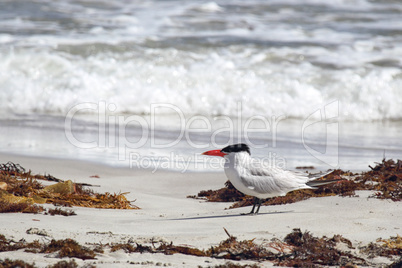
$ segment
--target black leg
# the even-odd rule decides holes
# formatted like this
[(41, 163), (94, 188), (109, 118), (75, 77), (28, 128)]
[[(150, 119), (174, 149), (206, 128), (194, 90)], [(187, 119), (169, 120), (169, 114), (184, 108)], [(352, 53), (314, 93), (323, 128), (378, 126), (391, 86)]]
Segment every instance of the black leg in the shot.
[(255, 213), (256, 214), (258, 214), (262, 201), (261, 199), (257, 198), (258, 200), (258, 207)]
[[(254, 197), (253, 202), (254, 203), (251, 211), (250, 214), (254, 214), (254, 211), (257, 203), (261, 201), (259, 201), (260, 199), (256, 197)], [(256, 213), (258, 213), (259, 207), (258, 208)]]
[[(244, 215), (253, 215), (258, 214), (262, 201), (262, 200), (256, 197), (254, 197), (253, 202), (253, 206), (251, 212), (247, 214), (248, 213), (241, 214)], [(256, 212), (254, 212), (257, 205), (258, 202), (258, 206)]]
[(248, 214), (254, 214), (254, 211), (256, 204), (254, 200), (253, 204), (254, 202), (251, 212)]

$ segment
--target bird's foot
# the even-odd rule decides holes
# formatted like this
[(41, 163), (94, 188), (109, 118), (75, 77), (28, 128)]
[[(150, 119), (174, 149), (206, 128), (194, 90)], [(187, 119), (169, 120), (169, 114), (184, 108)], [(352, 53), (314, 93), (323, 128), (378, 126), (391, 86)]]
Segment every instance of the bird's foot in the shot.
[(247, 213), (242, 213), (239, 215), (245, 215), (254, 216), (258, 214), (254, 212), (251, 212)]

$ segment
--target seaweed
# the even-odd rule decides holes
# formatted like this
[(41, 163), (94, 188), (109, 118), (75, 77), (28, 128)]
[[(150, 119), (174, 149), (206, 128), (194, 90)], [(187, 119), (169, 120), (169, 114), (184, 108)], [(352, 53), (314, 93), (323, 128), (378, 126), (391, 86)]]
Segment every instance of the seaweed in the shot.
[(45, 214), (45, 215), (49, 214), (53, 216), (56, 215), (69, 216), (78, 215), (72, 210), (64, 210), (60, 208), (56, 208), (54, 209), (48, 209), (46, 213)]
[(225, 262), (227, 263), (213, 266), (215, 268), (256, 268), (261, 267), (256, 264), (246, 264), (244, 265), (240, 264), (236, 264), (232, 262)]
[(11, 251), (13, 251), (21, 249), (25, 247), (25, 243), (21, 241), (19, 242), (15, 242), (6, 238), (4, 235), (0, 234), (0, 252)]
[[(75, 268), (79, 267), (77, 263), (76, 263), (74, 259), (73, 259), (69, 261), (67, 261), (63, 260), (56, 263), (50, 266), (47, 267), (49, 268)], [(86, 265), (85, 267), (87, 267)]]
[(319, 238), (315, 237), (307, 231), (303, 232), (299, 229), (293, 229), (293, 231), (284, 238), (284, 242), (294, 247), (291, 254), (277, 264), (282, 266), (305, 267), (319, 267), (325, 265), (343, 265), (350, 263), (363, 265), (367, 264), (365, 260), (359, 257), (354, 256), (350, 253), (344, 252), (336, 248), (336, 243), (341, 242), (346, 243), (350, 248), (353, 244), (348, 240), (339, 235), (335, 236), (331, 239), (325, 237)]
[(177, 246), (172, 243), (160, 242), (160, 245), (158, 247), (152, 246), (145, 246), (136, 242), (135, 245), (131, 243), (122, 243), (112, 244), (110, 247), (112, 252), (119, 250), (123, 250), (127, 253), (136, 253), (134, 252), (143, 253), (162, 253), (166, 255), (172, 255), (178, 253), (187, 255), (198, 256), (206, 256), (205, 252), (201, 250), (194, 248), (186, 246)]
[(40, 252), (41, 253), (49, 253), (58, 252), (57, 257), (61, 258), (66, 257), (72, 257), (79, 258), (83, 260), (91, 259), (95, 259), (95, 253), (93, 250), (86, 247), (82, 246), (77, 242), (75, 240), (69, 239), (60, 240), (56, 240), (52, 239), (50, 243), (44, 246)]
[(363, 252), (368, 255), (369, 258), (373, 258), (379, 256), (389, 257), (394, 255), (395, 256), (402, 256), (402, 237), (398, 235), (395, 237), (390, 237), (389, 239), (385, 239), (379, 238), (376, 242), (372, 242), (366, 246), (360, 248), (361, 252)]
[[(37, 240), (31, 243), (26, 243), (24, 239), (16, 242), (10, 239), (6, 239), (4, 235), (0, 235), (0, 251), (11, 251), (24, 249), (28, 252), (37, 253), (54, 253), (53, 257), (62, 258), (66, 257), (73, 258), (79, 258), (83, 260), (94, 259), (98, 253), (103, 253), (103, 248), (110, 248), (111, 252), (122, 250), (127, 253), (159, 253), (168, 255), (177, 254), (183, 254), (201, 257), (206, 257), (236, 261), (245, 260), (258, 262), (263, 261), (270, 261), (279, 266), (306, 267), (338, 266), (351, 267), (355, 265), (367, 266), (372, 264), (365, 259), (351, 253), (356, 251), (351, 241), (340, 235), (334, 235), (331, 239), (324, 236), (320, 238), (314, 236), (308, 231), (303, 232), (299, 229), (295, 229), (282, 240), (275, 238), (268, 242), (257, 244), (254, 239), (239, 241), (224, 228), (228, 238), (217, 245), (204, 250), (185, 245), (174, 245), (173, 242), (167, 243), (162, 241), (158, 242), (152, 242), (149, 246), (131, 242), (111, 244), (99, 244), (91, 248), (86, 247), (71, 239), (53, 240), (49, 243), (41, 243)], [(361, 255), (369, 259), (378, 256), (384, 256), (391, 259), (401, 255), (401, 236), (388, 239), (379, 239), (374, 243), (359, 248)], [(229, 262), (220, 267), (259, 267), (255, 265), (240, 266)], [(63, 260), (57, 267), (76, 267), (71, 262), (66, 264)], [(400, 260), (393, 263), (395, 268)], [(347, 247), (346, 251), (341, 249)]]
[(206, 255), (212, 257), (216, 258), (220, 258), (234, 260), (275, 260), (276, 255), (263, 246), (255, 244), (253, 239), (249, 240), (237, 241), (237, 238), (229, 234), (229, 232), (225, 229), (224, 229), (229, 238), (223, 241), (216, 247), (212, 247), (206, 251)]
[(1, 260), (0, 258), (0, 267), (3, 268), (13, 268), (17, 267), (22, 268), (35, 268), (35, 264), (34, 263), (32, 264), (26, 262), (22, 260), (11, 260), (7, 258), (5, 260)]
[[(74, 183), (69, 180), (65, 181), (56, 178), (50, 175), (34, 175), (18, 164), (9, 162), (5, 164), (0, 164), (0, 180), (3, 184), (2, 190), (0, 190), (0, 212), (18, 212), (37, 213), (43, 211), (41, 207), (18, 205), (24, 203), (30, 204), (37, 203), (51, 203), (55, 205), (70, 206), (77, 206), (98, 208), (121, 209), (139, 209), (137, 206), (133, 205), (133, 201), (129, 201), (124, 195), (128, 193), (95, 193), (92, 189), (84, 188), (84, 186), (92, 186), (84, 183)], [(58, 183), (44, 187), (38, 180), (44, 180)]]
[(196, 195), (198, 196), (186, 196), (189, 198), (194, 198), (205, 199), (211, 202), (232, 202), (242, 200), (245, 196), (244, 194), (240, 192), (234, 187), (230, 181), (226, 181), (224, 185), (225, 185), (225, 187), (217, 190), (211, 190), (201, 191)]
[(207, 256), (204, 251), (200, 250), (196, 248), (185, 246), (179, 246), (173, 245), (173, 242), (169, 243), (162, 242), (158, 248), (157, 247), (156, 252), (160, 252), (165, 254), (168, 255), (172, 255), (178, 253), (186, 255), (199, 256)]
[(360, 178), (363, 183), (366, 183), (371, 181), (377, 183), (369, 183), (370, 189), (378, 192), (373, 196), (381, 199), (390, 199), (394, 201), (402, 201), (402, 161), (400, 160), (395, 161), (391, 159), (387, 160), (383, 159), (381, 163), (377, 163), (377, 164), (373, 169), (370, 165), (371, 171), (367, 172)]
[(56, 256), (60, 258), (67, 257), (72, 257), (79, 258), (84, 260), (89, 259), (95, 259), (95, 254), (94, 250), (88, 248), (83, 246), (79, 245), (79, 243), (71, 239), (59, 240), (53, 240), (48, 244), (42, 244), (36, 240), (31, 243), (26, 243), (24, 239), (17, 242), (10, 239), (6, 239), (4, 235), (0, 235), (0, 252), (7, 251), (13, 251), (23, 249), (28, 252), (37, 253), (49, 253), (58, 252)]
[(43, 207), (34, 204), (22, 203), (12, 203), (2, 200), (0, 200), (0, 213), (15, 213), (19, 212), (24, 213), (29, 213), (36, 214), (44, 211)]

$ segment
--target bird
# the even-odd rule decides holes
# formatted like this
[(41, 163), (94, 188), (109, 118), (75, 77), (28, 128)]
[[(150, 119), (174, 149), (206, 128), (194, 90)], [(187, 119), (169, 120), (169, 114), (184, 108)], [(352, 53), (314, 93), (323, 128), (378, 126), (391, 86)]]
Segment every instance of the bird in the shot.
[[(260, 161), (251, 157), (250, 149), (247, 144), (241, 143), (227, 146), (222, 149), (203, 152), (202, 155), (223, 157), (225, 159), (224, 170), (227, 177), (234, 187), (239, 191), (246, 195), (254, 197), (253, 207), (249, 214), (258, 214), (261, 204), (263, 199), (286, 195), (289, 192), (301, 189), (314, 189), (318, 186), (340, 181), (339, 179), (320, 181), (316, 180), (329, 174), (334, 171), (331, 171), (326, 173), (310, 174), (291, 171), (272, 166), (267, 167), (262, 165)], [(257, 210), (255, 209), (258, 204)]]

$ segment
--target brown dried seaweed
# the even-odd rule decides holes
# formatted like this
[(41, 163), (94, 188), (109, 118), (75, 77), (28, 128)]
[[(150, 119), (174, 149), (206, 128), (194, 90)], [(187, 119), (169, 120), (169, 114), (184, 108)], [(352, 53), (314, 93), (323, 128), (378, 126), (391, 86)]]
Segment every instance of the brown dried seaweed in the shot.
[(29, 213), (36, 214), (44, 211), (43, 207), (34, 204), (24, 203), (13, 203), (7, 202), (3, 200), (0, 200), (0, 213), (19, 213), (17, 212), (25, 213)]
[[(43, 244), (38, 241), (31, 243), (26, 243), (24, 239), (16, 242), (0, 234), (0, 251), (12, 251), (22, 249), (29, 252), (40, 253), (55, 253), (55, 257), (61, 258), (68, 257), (80, 258), (84, 260), (95, 258), (97, 253), (102, 253), (104, 248), (107, 247), (113, 252), (119, 250), (123, 250), (127, 253), (160, 253), (168, 255), (177, 254), (182, 254), (232, 260), (270, 261), (280, 266), (307, 267), (338, 266), (369, 265), (370, 263), (361, 257), (353, 255), (349, 250), (340, 250), (346, 246), (348, 249), (354, 249), (351, 241), (340, 235), (335, 235), (331, 238), (323, 237), (319, 238), (314, 236), (308, 231), (303, 232), (299, 229), (295, 229), (284, 238), (283, 241), (276, 238), (267, 243), (257, 244), (254, 239), (239, 241), (225, 229), (229, 237), (218, 245), (206, 250), (202, 250), (192, 247), (184, 245), (177, 246), (172, 243), (160, 242), (154, 242), (150, 245), (144, 245), (132, 242), (112, 244), (101, 244), (92, 249), (87, 247), (82, 246), (72, 239), (58, 240), (53, 240), (49, 243)], [(401, 237), (397, 236), (386, 240), (378, 239), (373, 250), (374, 243), (370, 243), (368, 246), (359, 248), (361, 253), (369, 258), (377, 256), (395, 257), (401, 254)], [(229, 265), (221, 267), (256, 267), (255, 265), (247, 266), (233, 266)], [(341, 247), (337, 246), (340, 243), (345, 244)]]
[[(402, 201), (402, 161), (400, 160), (395, 161), (391, 159), (387, 160), (383, 159), (381, 163), (377, 163), (377, 165), (373, 168), (369, 166), (372, 170), (363, 174), (361, 178), (359, 178), (361, 182), (367, 185), (370, 190), (378, 191), (375, 196), (376, 197), (382, 199), (390, 199), (394, 201)], [(374, 182), (376, 183), (369, 183)]]
[(66, 239), (62, 240), (53, 240), (48, 244), (44, 246), (40, 252), (43, 253), (49, 253), (58, 252), (57, 257), (61, 258), (68, 257), (72, 257), (79, 258), (83, 260), (91, 259), (95, 259), (95, 255), (96, 255), (94, 251), (86, 247), (82, 246), (77, 242), (75, 240), (69, 239)]
[(256, 268), (261, 267), (256, 264), (245, 264), (245, 265), (233, 263), (234, 262), (225, 262), (227, 263), (213, 266), (215, 268)]
[(23, 241), (15, 242), (13, 240), (7, 239), (6, 238), (4, 235), (0, 234), (0, 252), (11, 251), (19, 250), (20, 249), (24, 248), (26, 245)]
[(112, 244), (110, 247), (112, 252), (119, 250), (123, 250), (127, 253), (132, 253), (136, 252), (141, 253), (147, 252), (148, 253), (162, 253), (167, 255), (171, 255), (179, 253), (182, 254), (196, 256), (206, 256), (205, 252), (196, 248), (191, 247), (187, 246), (177, 246), (172, 243), (160, 242), (160, 244), (158, 247), (152, 246), (145, 246), (141, 244), (137, 243), (133, 244), (134, 243), (122, 243)]
[(11, 260), (7, 258), (5, 260), (1, 260), (0, 258), (0, 267), (3, 268), (17, 268), (15, 267), (24, 268), (35, 268), (35, 264), (34, 263), (32, 264), (26, 262), (22, 260)]
[(275, 260), (276, 255), (263, 246), (254, 243), (254, 239), (250, 240), (237, 241), (237, 238), (229, 234), (225, 228), (225, 232), (228, 234), (229, 238), (223, 241), (216, 247), (212, 247), (206, 251), (206, 255), (212, 257), (216, 258), (220, 258), (234, 260)]
[(45, 215), (50, 214), (52, 216), (58, 215), (67, 216), (71, 216), (78, 215), (72, 210), (64, 210), (60, 208), (57, 208), (53, 209), (48, 209), (46, 213), (45, 214)]
[(303, 267), (314, 267), (342, 265), (349, 263), (363, 265), (367, 265), (365, 260), (350, 253), (342, 251), (336, 248), (337, 242), (344, 242), (349, 246), (353, 245), (350, 241), (338, 235), (330, 239), (326, 237), (319, 238), (315, 237), (306, 231), (302, 233), (300, 229), (293, 229), (293, 231), (284, 238), (284, 242), (294, 247), (291, 254), (282, 257), (282, 259), (277, 264), (282, 266)]
[[(50, 266), (47, 267), (49, 268), (75, 268), (79, 267), (77, 263), (76, 263), (74, 259), (67, 261), (63, 260), (56, 263)], [(86, 266), (84, 267), (92, 267), (90, 266), (84, 265)]]
[(208, 200), (210, 202), (232, 202), (242, 200), (245, 196), (244, 194), (240, 192), (234, 187), (230, 181), (226, 181), (225, 183), (225, 187), (217, 190), (213, 190), (201, 191), (196, 195), (198, 196), (188, 196), (188, 198), (200, 198)]
[(395, 237), (391, 237), (388, 239), (383, 239), (379, 238), (376, 242), (372, 242), (366, 246), (360, 248), (361, 251), (368, 255), (369, 258), (373, 258), (379, 256), (383, 256), (388, 257), (392, 255), (398, 256), (402, 256), (402, 237), (398, 235)]
[[(18, 164), (10, 162), (4, 164), (0, 164), (0, 182), (4, 182), (6, 186), (6, 190), (0, 190), (16, 197), (25, 198), (27, 203), (42, 202), (51, 203), (55, 205), (91, 207), (96, 208), (125, 209), (140, 209), (131, 203), (125, 196), (126, 193), (113, 194), (109, 193), (96, 193), (91, 190), (82, 187), (87, 184), (77, 184), (70, 181), (64, 181), (56, 178), (50, 175), (32, 175), (31, 171), (27, 171)], [(45, 187), (37, 180), (45, 180), (58, 182), (57, 184)], [(13, 212), (15, 205), (8, 209), (8, 205), (0, 203), (0, 213), (3, 206), (5, 211)], [(62, 186), (69, 187), (69, 190), (64, 192), (55, 187), (60, 184)], [(34, 206), (30, 211), (34, 211)], [(61, 187), (59, 189), (65, 189)], [(20, 205), (16, 207), (22, 207)]]

